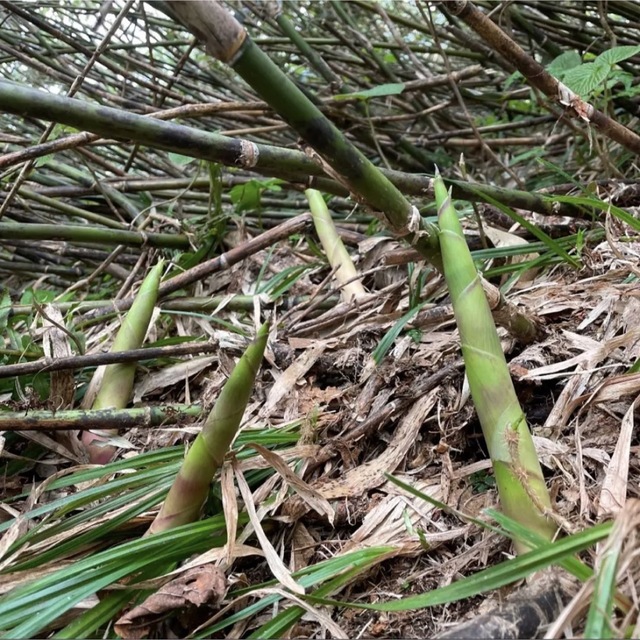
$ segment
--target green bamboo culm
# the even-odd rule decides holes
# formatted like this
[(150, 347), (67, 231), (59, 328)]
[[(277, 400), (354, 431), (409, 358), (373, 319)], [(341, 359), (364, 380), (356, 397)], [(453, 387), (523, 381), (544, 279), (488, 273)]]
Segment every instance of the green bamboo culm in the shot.
[[(551, 503), (527, 422), (515, 392), (488, 302), (484, 293), (480, 279), (464, 237), (458, 216), (442, 179), (438, 174), (434, 181), (445, 277), (454, 309), (469, 386), (492, 462), (502, 508), (506, 515), (550, 540), (555, 532), (555, 527), (545, 514), (551, 511)], [(516, 544), (518, 552), (527, 551), (528, 547), (524, 543)]]
[[(387, 226), (399, 235), (404, 236), (437, 268), (441, 270), (441, 257), (436, 230), (421, 220), (417, 210), (391, 181), (349, 141), (346, 137), (295, 84), (251, 39), (244, 28), (227, 9), (215, 0), (206, 0), (199, 2), (185, 2), (174, 0), (167, 0), (156, 4), (182, 23), (205, 44), (209, 53), (230, 66), (301, 136), (335, 173), (336, 179), (361, 201), (383, 215)], [(247, 156), (256, 153), (247, 151)]]
[(253, 390), (255, 379), (262, 360), (268, 337), (269, 326), (266, 322), (259, 329), (255, 339), (248, 347), (232, 371), (202, 429), (191, 446), (160, 510), (147, 533), (152, 534), (167, 530), (197, 520), (210, 489), (211, 480), (222, 464), (240, 425), (247, 404)]
[[(145, 338), (156, 302), (164, 261), (160, 260), (151, 270), (144, 280), (129, 311), (127, 312), (111, 348), (112, 352), (123, 351), (140, 348)], [(131, 397), (136, 368), (136, 362), (107, 365), (96, 397), (92, 405), (92, 410), (109, 409), (122, 409), (126, 407)], [(94, 464), (107, 464), (115, 454), (116, 447), (107, 443), (109, 436), (116, 435), (117, 431), (109, 430), (97, 433), (89, 431), (83, 432), (82, 441), (89, 455), (90, 462)]]
[[(161, 9), (186, 27), (204, 44), (211, 55), (232, 67), (281, 118), (307, 143), (326, 172), (347, 189), (353, 198), (368, 205), (394, 234), (401, 236), (408, 242), (439, 271), (443, 270), (437, 228), (420, 217), (418, 210), (392, 182), (350, 142), (347, 138), (269, 57), (251, 39), (244, 28), (227, 9), (216, 0), (201, 0), (197, 2), (184, 2), (176, 0), (163, 0), (154, 3), (154, 7)], [(536, 324), (523, 315), (510, 308), (507, 313), (501, 313), (500, 318), (513, 333), (525, 343), (531, 342), (538, 332)], [(254, 143), (244, 140), (241, 144), (241, 163), (246, 169), (256, 165), (260, 159), (259, 148)]]

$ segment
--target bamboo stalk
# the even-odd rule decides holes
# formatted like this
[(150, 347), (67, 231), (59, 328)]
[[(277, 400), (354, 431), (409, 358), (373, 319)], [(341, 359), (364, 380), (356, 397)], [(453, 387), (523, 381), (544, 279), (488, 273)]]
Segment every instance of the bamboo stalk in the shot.
[(166, 358), (199, 353), (207, 353), (219, 349), (217, 344), (201, 342), (175, 345), (161, 347), (133, 349), (114, 352), (86, 354), (82, 355), (57, 358), (48, 358), (40, 359), (34, 362), (25, 362), (0, 366), (0, 379), (36, 373), (47, 373), (59, 371), (79, 369), (86, 367), (108, 365), (119, 363), (127, 363), (160, 358)]
[(163, 406), (150, 406), (121, 409), (80, 410), (80, 409), (59, 411), (33, 410), (14, 412), (0, 412), (0, 431), (49, 431), (105, 429), (121, 429), (144, 428), (191, 423), (202, 415), (202, 407), (198, 405), (172, 404)]
[[(311, 299), (311, 296), (285, 296), (272, 300), (260, 295), (247, 295), (239, 294), (231, 297), (224, 296), (181, 297), (168, 299), (157, 304), (161, 311), (203, 313), (214, 310), (224, 304), (224, 309), (234, 311), (252, 311), (259, 296), (262, 308), (269, 308), (276, 304), (286, 310), (290, 309)], [(93, 300), (79, 302), (71, 301), (54, 303), (62, 311), (72, 311), (77, 314), (105, 309), (115, 312), (118, 302), (111, 300)], [(9, 318), (18, 315), (31, 314), (34, 310), (34, 306), (30, 304), (17, 304), (2, 308), (5, 312), (8, 308)], [(332, 309), (335, 305), (336, 299), (332, 298), (319, 305), (321, 309)], [(153, 349), (145, 348), (143, 354), (150, 353), (149, 357), (159, 357), (151, 354)], [(25, 352), (17, 351), (27, 357), (34, 357)]]
[(103, 245), (114, 245), (141, 246), (145, 244), (157, 247), (179, 249), (189, 249), (190, 245), (188, 237), (182, 235), (159, 233), (142, 233), (117, 229), (106, 229), (88, 226), (51, 224), (24, 224), (0, 222), (0, 239), (9, 239), (52, 240), (56, 239), (67, 240)]

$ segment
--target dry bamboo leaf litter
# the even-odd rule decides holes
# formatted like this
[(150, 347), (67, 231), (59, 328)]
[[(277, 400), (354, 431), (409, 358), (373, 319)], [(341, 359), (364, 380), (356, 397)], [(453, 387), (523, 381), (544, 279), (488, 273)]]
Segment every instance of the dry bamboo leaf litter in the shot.
[(270, 415), (271, 411), (284, 396), (292, 393), (294, 387), (300, 379), (303, 376), (311, 369), (317, 360), (324, 352), (328, 345), (324, 342), (315, 341), (315, 343), (308, 348), (284, 371), (279, 375), (275, 383), (270, 389), (265, 402), (258, 415), (259, 419)]
[(265, 555), (266, 560), (274, 576), (279, 580), (281, 584), (291, 590), (293, 593), (304, 594), (305, 590), (291, 575), (291, 573), (285, 566), (282, 559), (278, 554), (265, 533), (254, 505), (250, 489), (241, 471), (235, 466), (234, 471), (239, 490), (245, 504), (249, 518), (250, 526), (257, 537), (261, 548)]
[(328, 500), (359, 495), (365, 490), (377, 487), (384, 482), (384, 473), (392, 473), (414, 443), (418, 432), (424, 421), (437, 402), (438, 390), (433, 390), (424, 397), (417, 400), (395, 430), (391, 441), (384, 452), (378, 457), (344, 473), (340, 478), (316, 483), (315, 488)]
[(632, 403), (621, 421), (619, 434), (615, 449), (605, 473), (598, 503), (598, 517), (616, 515), (625, 505), (628, 491), (630, 450), (632, 436), (634, 429), (634, 412), (640, 398), (636, 398)]
[(263, 457), (270, 467), (277, 471), (281, 476), (285, 485), (291, 487), (304, 501), (307, 505), (319, 514), (327, 517), (330, 525), (333, 525), (335, 514), (334, 510), (329, 503), (321, 493), (314, 489), (294, 473), (279, 455), (253, 442), (251, 446)]

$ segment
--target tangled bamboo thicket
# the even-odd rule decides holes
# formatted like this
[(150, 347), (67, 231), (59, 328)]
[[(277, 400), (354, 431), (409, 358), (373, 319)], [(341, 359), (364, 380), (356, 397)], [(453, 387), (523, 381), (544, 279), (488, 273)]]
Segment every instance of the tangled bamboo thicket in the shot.
[[(634, 554), (638, 471), (633, 423), (638, 390), (637, 269), (640, 198), (640, 4), (619, 0), (428, 1), (148, 2), (129, 0), (38, 2), (0, 0), (0, 427), (4, 433), (0, 559), (0, 632), (8, 636), (92, 637), (113, 631), (121, 637), (210, 637), (351, 636), (422, 637), (444, 631), (475, 607), (469, 598), (515, 582), (553, 564), (565, 571), (524, 591), (549, 600), (527, 619), (528, 596), (510, 597), (513, 612), (489, 620), (507, 634), (532, 635), (551, 623), (556, 638), (577, 628), (594, 637), (628, 633), (638, 611), (628, 586), (639, 576)], [(494, 413), (469, 403), (456, 320), (467, 352), (474, 351), (478, 304), (464, 304), (467, 286), (449, 298), (439, 237), (433, 178), (439, 173), (452, 197), (448, 227), (458, 232), (458, 214), (472, 257), (465, 277), (487, 296), (498, 336), (485, 316), (495, 358), (502, 347), (524, 412), (520, 436), (508, 443), (510, 423), (485, 452), (478, 417), (499, 413), (500, 385), (483, 386)], [(177, 529), (155, 519), (185, 455), (236, 363), (259, 328), (260, 370), (256, 352), (222, 447), (214, 443), (216, 482), (183, 468), (169, 515), (182, 509), (180, 492), (198, 483), (198, 499)], [(529, 455), (526, 469), (504, 468), (501, 477), (522, 481), (508, 509), (515, 522), (493, 513), (502, 533), (485, 530), (475, 517), (498, 505), (488, 453), (499, 451), (516, 461), (524, 441)], [(107, 353), (148, 272), (153, 274), (153, 296), (134, 340)], [(519, 529), (517, 502), (530, 500), (538, 510), (538, 532), (562, 536), (553, 546)], [(110, 382), (120, 391), (92, 406), (92, 379), (103, 364), (128, 374)], [(86, 467), (91, 428), (109, 438), (105, 467)], [(534, 555), (503, 562), (511, 537)], [(493, 374), (483, 351), (471, 391)], [(574, 587), (567, 574), (587, 583), (580, 596), (561, 613)], [(378, 610), (347, 613), (329, 597)], [(463, 243), (458, 235), (447, 251), (452, 264)], [(493, 634), (488, 625), (459, 633)], [(422, 608), (458, 601), (433, 613)], [(487, 583), (471, 577), (486, 568)], [(240, 420), (242, 429), (223, 459)], [(437, 198), (449, 201), (439, 181)], [(596, 524), (614, 514), (617, 524)]]

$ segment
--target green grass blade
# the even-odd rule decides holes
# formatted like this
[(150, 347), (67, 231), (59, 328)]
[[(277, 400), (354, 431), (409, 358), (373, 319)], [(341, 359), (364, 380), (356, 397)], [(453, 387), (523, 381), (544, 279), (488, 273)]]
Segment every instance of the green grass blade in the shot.
[(217, 516), (206, 521), (195, 523), (156, 535), (128, 542), (108, 550), (86, 557), (72, 565), (11, 591), (0, 599), (0, 631), (10, 637), (31, 637), (36, 635), (83, 599), (123, 578), (144, 570), (151, 576), (154, 570), (162, 572), (168, 564), (183, 560), (194, 553), (200, 553), (217, 546), (221, 546), (225, 542), (223, 516)]
[[(390, 547), (372, 547), (332, 558), (304, 568), (292, 574), (296, 581), (307, 590), (325, 581), (339, 580), (341, 575), (352, 572), (356, 575), (372, 564), (378, 562), (394, 549)], [(196, 637), (202, 638), (208, 637), (227, 627), (249, 618), (282, 599), (280, 595), (274, 594), (265, 597), (245, 607), (236, 613), (198, 633)], [(247, 588), (228, 594), (230, 599), (244, 594), (249, 595), (254, 589), (271, 586), (278, 583), (272, 581)], [(327, 594), (332, 590), (328, 589)]]
[[(508, 537), (515, 541), (525, 542), (532, 548), (539, 548), (548, 544), (548, 540), (527, 527), (522, 525), (513, 519), (493, 509), (486, 509), (485, 513), (499, 524), (499, 528), (483, 520), (469, 516), (456, 510), (409, 485), (389, 474), (385, 474), (389, 480), (404, 490), (447, 513), (454, 515), (464, 521), (473, 523), (482, 528)], [(584, 582), (593, 576), (593, 570), (578, 559), (570, 556), (560, 563), (562, 567), (577, 578)], [(592, 526), (590, 530), (595, 531), (595, 535), (608, 535), (612, 526), (610, 522)]]
[[(258, 639), (263, 638), (279, 638), (284, 637), (285, 633), (304, 615), (305, 611), (302, 607), (295, 605), (283, 611), (264, 624), (248, 637)], [(329, 595), (349, 583), (379, 561), (381, 557), (385, 557), (386, 553), (382, 552), (380, 557), (373, 557), (368, 562), (360, 564), (342, 574), (314, 591), (311, 595), (318, 597), (325, 597)]]
[(616, 595), (617, 571), (625, 536), (625, 530), (629, 521), (624, 509), (617, 518), (610, 536), (602, 551), (597, 568), (593, 595), (587, 616), (584, 637), (588, 638), (601, 639), (614, 637), (614, 629), (611, 621), (614, 602)]
[[(94, 542), (107, 539), (107, 535), (142, 513), (152, 508), (160, 502), (166, 493), (170, 482), (164, 482), (160, 488), (152, 487), (144, 487), (133, 494), (121, 496), (119, 500), (111, 501), (102, 505), (100, 511), (106, 513), (116, 509), (119, 505), (134, 502), (131, 507), (110, 518), (105, 522), (78, 535), (73, 536), (38, 554), (30, 560), (19, 562), (11, 567), (11, 571), (21, 571), (38, 567), (81, 550), (85, 546)], [(42, 534), (42, 538), (51, 538), (56, 535), (56, 531), (46, 529)], [(83, 519), (89, 521), (98, 515), (92, 510), (91, 514), (82, 513)], [(75, 522), (64, 522), (66, 531), (73, 530)]]
[(419, 312), (429, 301), (424, 301), (411, 309), (406, 313), (389, 329), (373, 352), (372, 357), (377, 365), (379, 365), (392, 347), (394, 343), (404, 328)]
[[(492, 509), (486, 509), (487, 515), (491, 517), (501, 526), (504, 533), (513, 539), (524, 541), (533, 548), (539, 548), (548, 544), (548, 541), (540, 535), (501, 513)], [(568, 557), (559, 565), (583, 582), (589, 579), (593, 576), (593, 570), (577, 558)], [(612, 527), (612, 522), (607, 522), (589, 527), (586, 531), (591, 531), (597, 536), (603, 535), (608, 536)]]
[[(497, 208), (530, 232), (551, 251), (561, 258), (563, 261), (577, 269), (581, 268), (581, 262), (570, 255), (559, 242), (549, 236), (536, 225), (530, 222), (511, 208), (496, 200), (484, 192), (482, 196), (486, 201)], [(479, 195), (481, 191), (472, 188), (470, 189)]]
[(446, 586), (427, 593), (409, 597), (387, 603), (373, 604), (351, 603), (306, 596), (311, 602), (333, 606), (347, 606), (356, 608), (390, 612), (405, 611), (449, 603), (468, 598), (497, 589), (527, 577), (551, 565), (558, 564), (607, 537), (608, 529), (604, 528), (592, 528), (528, 552)]
[(82, 614), (72, 622), (53, 636), (53, 638), (61, 640), (74, 640), (78, 638), (90, 638), (95, 631), (115, 617), (124, 607), (131, 603), (133, 598), (131, 590), (123, 590), (110, 593), (100, 600), (98, 604)]
[(611, 212), (613, 215), (636, 231), (640, 231), (640, 221), (627, 211), (610, 203), (602, 201), (594, 197), (582, 196), (553, 196), (553, 200), (562, 203), (566, 203), (574, 205), (581, 205), (594, 208), (604, 213)]

